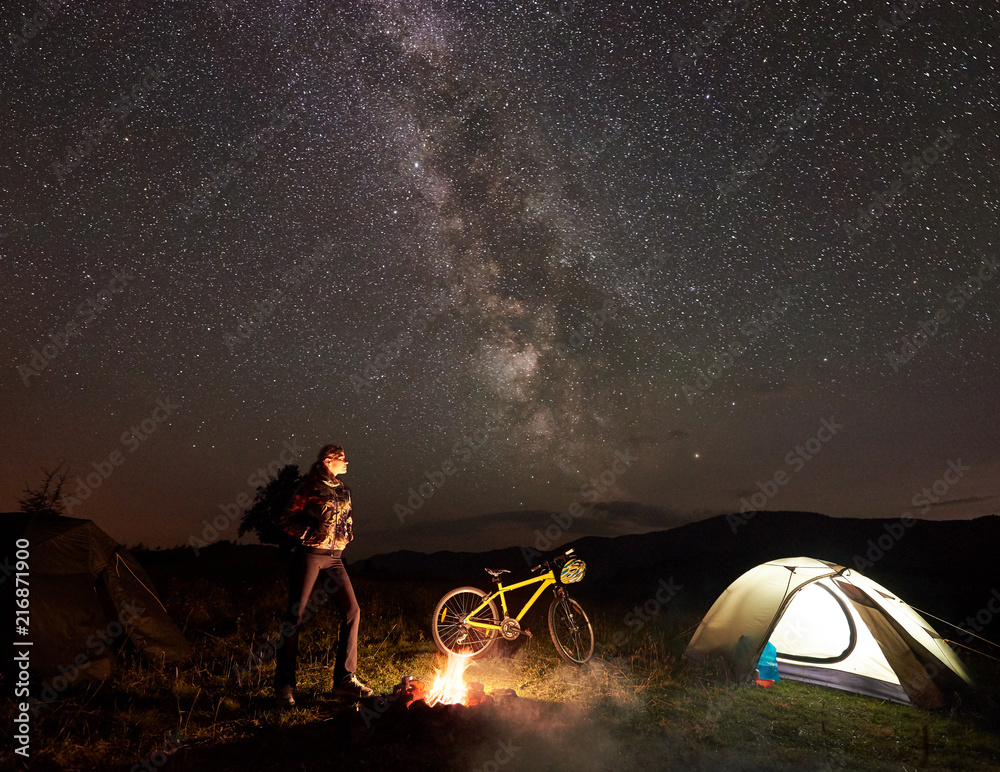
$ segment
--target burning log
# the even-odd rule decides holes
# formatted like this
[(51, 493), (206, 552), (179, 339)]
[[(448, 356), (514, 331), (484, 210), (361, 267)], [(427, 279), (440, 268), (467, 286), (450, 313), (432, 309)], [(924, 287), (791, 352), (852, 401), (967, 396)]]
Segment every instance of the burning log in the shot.
[[(412, 676), (404, 676), (394, 688), (391, 695), (382, 695), (364, 700), (359, 706), (359, 720), (350, 727), (352, 743), (362, 746), (376, 741), (376, 737), (389, 738), (406, 737), (416, 744), (429, 742), (428, 738), (434, 738), (435, 743), (452, 744), (457, 737), (473, 738), (481, 736), (484, 731), (491, 731), (499, 717), (498, 711), (505, 715), (520, 717), (526, 710), (530, 716), (538, 709), (534, 701), (520, 701), (513, 689), (499, 689), (487, 694), (484, 684), (476, 681), (459, 684), (459, 688), (448, 691), (439, 688), (440, 694), (451, 694), (449, 698), (440, 698), (431, 704), (434, 687)], [(445, 673), (439, 673), (437, 678), (444, 678)]]
[[(483, 683), (476, 681), (464, 683), (464, 673), (470, 661), (462, 657), (450, 657), (444, 671), (437, 671), (431, 687), (411, 675), (402, 677), (389, 696), (380, 695), (364, 702), (359, 711), (364, 727), (355, 727), (355, 742), (365, 742), (377, 726), (380, 731), (395, 731), (401, 727), (421, 727), (425, 729), (442, 721), (449, 725), (456, 721), (464, 723), (476, 716), (483, 718), (482, 711), (495, 703), (494, 696), (487, 694)], [(511, 688), (494, 691), (498, 702), (508, 704), (517, 695)], [(476, 708), (467, 712), (467, 708)]]
[(466, 693), (463, 704), (468, 707), (471, 707), (483, 704), (489, 700), (492, 701), (492, 698), (486, 695), (484, 685), (479, 682), (471, 682), (467, 684)]
[(399, 683), (394, 689), (390, 701), (400, 703), (408, 707), (412, 702), (426, 700), (427, 692), (425, 684), (411, 676), (404, 676)]
[(444, 671), (436, 671), (433, 684), (426, 698), (427, 705), (433, 706), (439, 703), (450, 704), (464, 704), (467, 696), (467, 689), (464, 682), (464, 673), (470, 663), (470, 658), (449, 655), (447, 664)]
[[(409, 708), (419, 702), (425, 703), (428, 707), (452, 705), (471, 707), (493, 702), (495, 696), (487, 695), (483, 683), (476, 681), (465, 683), (464, 673), (470, 663), (468, 658), (450, 656), (444, 671), (435, 671), (435, 678), (429, 689), (424, 682), (412, 676), (404, 676), (394, 688), (387, 702)], [(504, 701), (517, 696), (513, 689), (502, 689), (494, 692), (498, 699)]]

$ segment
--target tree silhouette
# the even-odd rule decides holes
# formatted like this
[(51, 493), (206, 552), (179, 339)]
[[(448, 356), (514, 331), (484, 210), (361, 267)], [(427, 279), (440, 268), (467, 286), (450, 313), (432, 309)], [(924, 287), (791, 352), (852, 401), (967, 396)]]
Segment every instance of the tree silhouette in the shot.
[(19, 506), (19, 511), (29, 514), (45, 514), (60, 515), (64, 514), (66, 505), (62, 499), (62, 488), (68, 478), (62, 468), (55, 470), (48, 470), (43, 467), (42, 472), (44, 476), (42, 481), (35, 489), (26, 484), (24, 497), (18, 500)]
[(302, 478), (296, 465), (290, 464), (280, 469), (276, 477), (272, 477), (265, 485), (257, 487), (254, 503), (244, 514), (238, 529), (239, 537), (250, 532), (255, 533), (261, 544), (273, 544), (286, 547), (289, 543), (289, 537), (279, 528), (278, 521), (291, 499)]

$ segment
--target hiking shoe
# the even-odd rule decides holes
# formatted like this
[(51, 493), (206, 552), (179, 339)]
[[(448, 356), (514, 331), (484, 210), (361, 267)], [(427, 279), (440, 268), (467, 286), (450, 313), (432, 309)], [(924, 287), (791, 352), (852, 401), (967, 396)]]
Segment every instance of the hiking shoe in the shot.
[(358, 697), (369, 697), (373, 695), (374, 691), (352, 674), (338, 685), (333, 691), (336, 694)]
[(294, 697), (294, 689), (290, 686), (284, 686), (276, 690), (276, 695), (277, 705), (279, 709), (291, 709), (295, 707), (296, 703)]

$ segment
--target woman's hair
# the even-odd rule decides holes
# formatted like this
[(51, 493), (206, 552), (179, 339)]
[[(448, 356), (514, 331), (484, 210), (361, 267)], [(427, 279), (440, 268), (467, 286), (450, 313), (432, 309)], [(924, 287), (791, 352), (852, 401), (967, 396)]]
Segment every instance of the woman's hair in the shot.
[(329, 444), (323, 446), (317, 454), (317, 458), (308, 471), (307, 478), (316, 479), (327, 475), (324, 463), (326, 459), (332, 456), (345, 454), (343, 447), (335, 444)]
[(328, 444), (321, 448), (317, 456), (317, 461), (321, 463), (328, 457), (336, 455), (343, 455), (344, 451), (343, 447), (335, 444)]

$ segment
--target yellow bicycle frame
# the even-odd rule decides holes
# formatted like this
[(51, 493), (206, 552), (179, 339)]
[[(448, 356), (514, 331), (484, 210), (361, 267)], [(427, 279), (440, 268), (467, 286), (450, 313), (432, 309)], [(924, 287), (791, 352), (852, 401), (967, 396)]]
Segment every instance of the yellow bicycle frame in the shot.
[(499, 581), (496, 591), (488, 595), (479, 606), (472, 610), (467, 618), (461, 621), (470, 627), (487, 630), (501, 631), (501, 626), (477, 621), (469, 621), (469, 617), (473, 617), (487, 607), (490, 601), (499, 596), (502, 608), (502, 620), (509, 617), (505, 594), (536, 583), (540, 583), (539, 587), (522, 608), (515, 618), (519, 622), (530, 609), (545, 590), (556, 583), (554, 572), (550, 570), (537, 577), (513, 584), (505, 587)]

